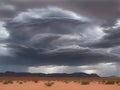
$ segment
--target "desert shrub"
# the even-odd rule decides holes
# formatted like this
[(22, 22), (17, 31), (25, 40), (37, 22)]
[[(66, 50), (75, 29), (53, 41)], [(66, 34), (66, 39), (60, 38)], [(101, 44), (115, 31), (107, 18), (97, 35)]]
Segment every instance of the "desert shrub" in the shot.
[(35, 80), (32, 82), (37, 83), (38, 83), (38, 80)]
[(120, 84), (120, 81), (116, 81), (116, 84)]
[(24, 83), (28, 82), (26, 81), (28, 80), (23, 80)]
[(72, 81), (75, 83), (77, 83), (77, 81)]
[(49, 81), (44, 84), (49, 87), (50, 87), (55, 83), (53, 82)]
[(76, 83), (81, 83), (81, 81), (79, 80), (76, 80), (72, 82)]
[(105, 84), (109, 85), (114, 84), (115, 84), (115, 81), (106, 81)]
[(21, 80), (23, 81), (19, 80), (16, 80), (16, 83), (21, 84), (25, 83), (27, 81), (25, 80)]
[(62, 81), (67, 84), (71, 81), (66, 80), (64, 80)]
[(1, 83), (4, 81), (0, 80), (0, 84)]
[(7, 80), (2, 83), (4, 84), (13, 84), (13, 81)]
[(120, 81), (116, 81), (116, 84), (119, 85), (120, 85)]
[(20, 80), (19, 84), (23, 84), (22, 80), (21, 82)]
[(106, 80), (101, 80), (103, 81), (99, 81), (99, 84), (105, 84), (106, 82)]
[(90, 81), (81, 81), (82, 86), (83, 85), (87, 85), (90, 84)]

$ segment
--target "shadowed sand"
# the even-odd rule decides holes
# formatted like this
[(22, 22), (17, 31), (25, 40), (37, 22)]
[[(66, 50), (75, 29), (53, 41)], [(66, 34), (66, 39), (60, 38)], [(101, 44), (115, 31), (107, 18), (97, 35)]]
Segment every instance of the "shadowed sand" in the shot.
[(93, 82), (87, 85), (82, 85), (79, 83), (71, 82), (67, 83), (56, 81), (55, 80), (53, 85), (49, 87), (45, 85), (45, 82), (47, 81), (40, 81), (36, 83), (31, 81), (28, 81), (22, 84), (20, 84), (15, 81), (14, 82), (13, 84), (8, 84), (6, 85), (2, 83), (0, 83), (0, 90), (120, 90), (120, 86), (115, 84), (116, 85), (108, 85), (100, 84)]

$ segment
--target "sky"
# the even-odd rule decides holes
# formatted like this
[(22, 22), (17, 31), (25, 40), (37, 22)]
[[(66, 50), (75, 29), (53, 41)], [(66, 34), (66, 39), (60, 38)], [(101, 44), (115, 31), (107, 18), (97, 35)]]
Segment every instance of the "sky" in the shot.
[(0, 0), (0, 72), (12, 71), (19, 72), (43, 73), (72, 73), (76, 72), (95, 73), (101, 76), (120, 76), (120, 0)]

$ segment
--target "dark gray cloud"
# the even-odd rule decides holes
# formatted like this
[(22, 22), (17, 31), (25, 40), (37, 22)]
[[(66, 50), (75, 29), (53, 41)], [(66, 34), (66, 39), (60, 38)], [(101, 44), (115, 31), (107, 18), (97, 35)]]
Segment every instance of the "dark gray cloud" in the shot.
[[(87, 49), (78, 48), (74, 49), (72, 48), (68, 48), (53, 50), (49, 50), (49, 51), (45, 49), (37, 49), (23, 46), (13, 45), (9, 45), (6, 47), (12, 48), (10, 49), (14, 50), (14, 56), (2, 56), (1, 59), (5, 59), (0, 63), (3, 65), (18, 65), (33, 66), (50, 65), (63, 65), (72, 66), (91, 65), (101, 63), (111, 63), (109, 62), (114, 63), (112, 62), (117, 63), (115, 62), (119, 63), (120, 61), (119, 62), (119, 57), (118, 57), (115, 55), (110, 54), (106, 53), (94, 52), (93, 50)], [(9, 63), (8, 61), (9, 59)]]
[(13, 16), (16, 12), (16, 8), (13, 4), (7, 3), (3, 3), (5, 2), (0, 1), (0, 20), (4, 20), (10, 17), (14, 17)]
[[(80, 38), (84, 37), (82, 35), (82, 33), (88, 30), (86, 29), (90, 27), (88, 26), (95, 28), (93, 27), (97, 27), (91, 23), (89, 19), (82, 16), (80, 16), (76, 14), (71, 11), (68, 11), (61, 9), (53, 7), (51, 7), (44, 9), (45, 8), (39, 9), (32, 9), (28, 11), (24, 12), (23, 12), (19, 14), (14, 18), (10, 20), (6, 23), (6, 28), (10, 29), (9, 30), (10, 36), (9, 41), (11, 41), (15, 43), (18, 43), (26, 45), (33, 47), (39, 48), (49, 48), (47, 49), (53, 48), (59, 46), (59, 44), (65, 45), (65, 43), (75, 44), (74, 43), (75, 40), (75, 43), (81, 40)], [(98, 32), (96, 31), (95, 31), (96, 33)], [(19, 34), (18, 32), (19, 30)]]
[(119, 18), (116, 23), (112, 26), (107, 28), (106, 27), (104, 31), (105, 33), (105, 34), (101, 39), (94, 43), (90, 44), (89, 45), (93, 47), (100, 48), (108, 48), (115, 47), (120, 45), (120, 41), (119, 43), (120, 39), (120, 23)]
[[(24, 11), (30, 8), (38, 8), (50, 6), (56, 6), (61, 8), (61, 7), (65, 9), (73, 11), (83, 15), (88, 16), (91, 18), (95, 18), (101, 20), (99, 21), (103, 20), (108, 21), (107, 23), (113, 23), (111, 22), (115, 20), (115, 19), (119, 17), (120, 13), (119, 12), (119, 0), (113, 0), (115, 1), (111, 0), (73, 0), (75, 1), (71, 0), (61, 0), (63, 1), (59, 0), (1, 0), (2, 3), (14, 5), (16, 8), (17, 9), (16, 12)], [(13, 15), (16, 15), (15, 11), (14, 13), (13, 11)], [(7, 15), (8, 15), (9, 18), (9, 14), (4, 14)]]
[[(40, 72), (64, 72), (63, 69), (66, 72), (71, 73), (75, 71), (82, 71), (90, 73), (98, 73), (101, 75), (109, 75), (107, 74), (116, 75), (120, 75), (115, 71), (119, 69), (118, 68), (120, 63), (119, 50), (115, 50), (119, 46), (120, 22), (119, 24), (120, 8), (119, 6), (120, 2), (117, 0), (73, 0), (33, 0), (0, 0), (0, 58), (0, 67), (1, 67), (0, 71), (8, 71), (6, 70), (18, 71), (16, 70), (23, 71), (38, 72), (40, 69)], [(111, 67), (108, 69), (104, 66)], [(103, 65), (103, 68), (99, 67)], [(8, 67), (5, 70), (4, 67)], [(24, 67), (25, 69), (21, 68)], [(70, 70), (67, 69), (70, 68)], [(105, 68), (105, 70), (102, 69)], [(104, 71), (107, 70), (107, 72)]]

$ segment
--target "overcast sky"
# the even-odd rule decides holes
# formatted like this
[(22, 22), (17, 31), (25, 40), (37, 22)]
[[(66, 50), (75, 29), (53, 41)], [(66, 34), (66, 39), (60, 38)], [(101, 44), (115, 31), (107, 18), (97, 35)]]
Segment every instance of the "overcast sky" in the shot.
[(96, 73), (101, 76), (120, 76), (120, 0), (0, 0), (0, 72), (11, 71), (21, 72), (46, 73), (70, 73), (79, 72), (92, 73)]

